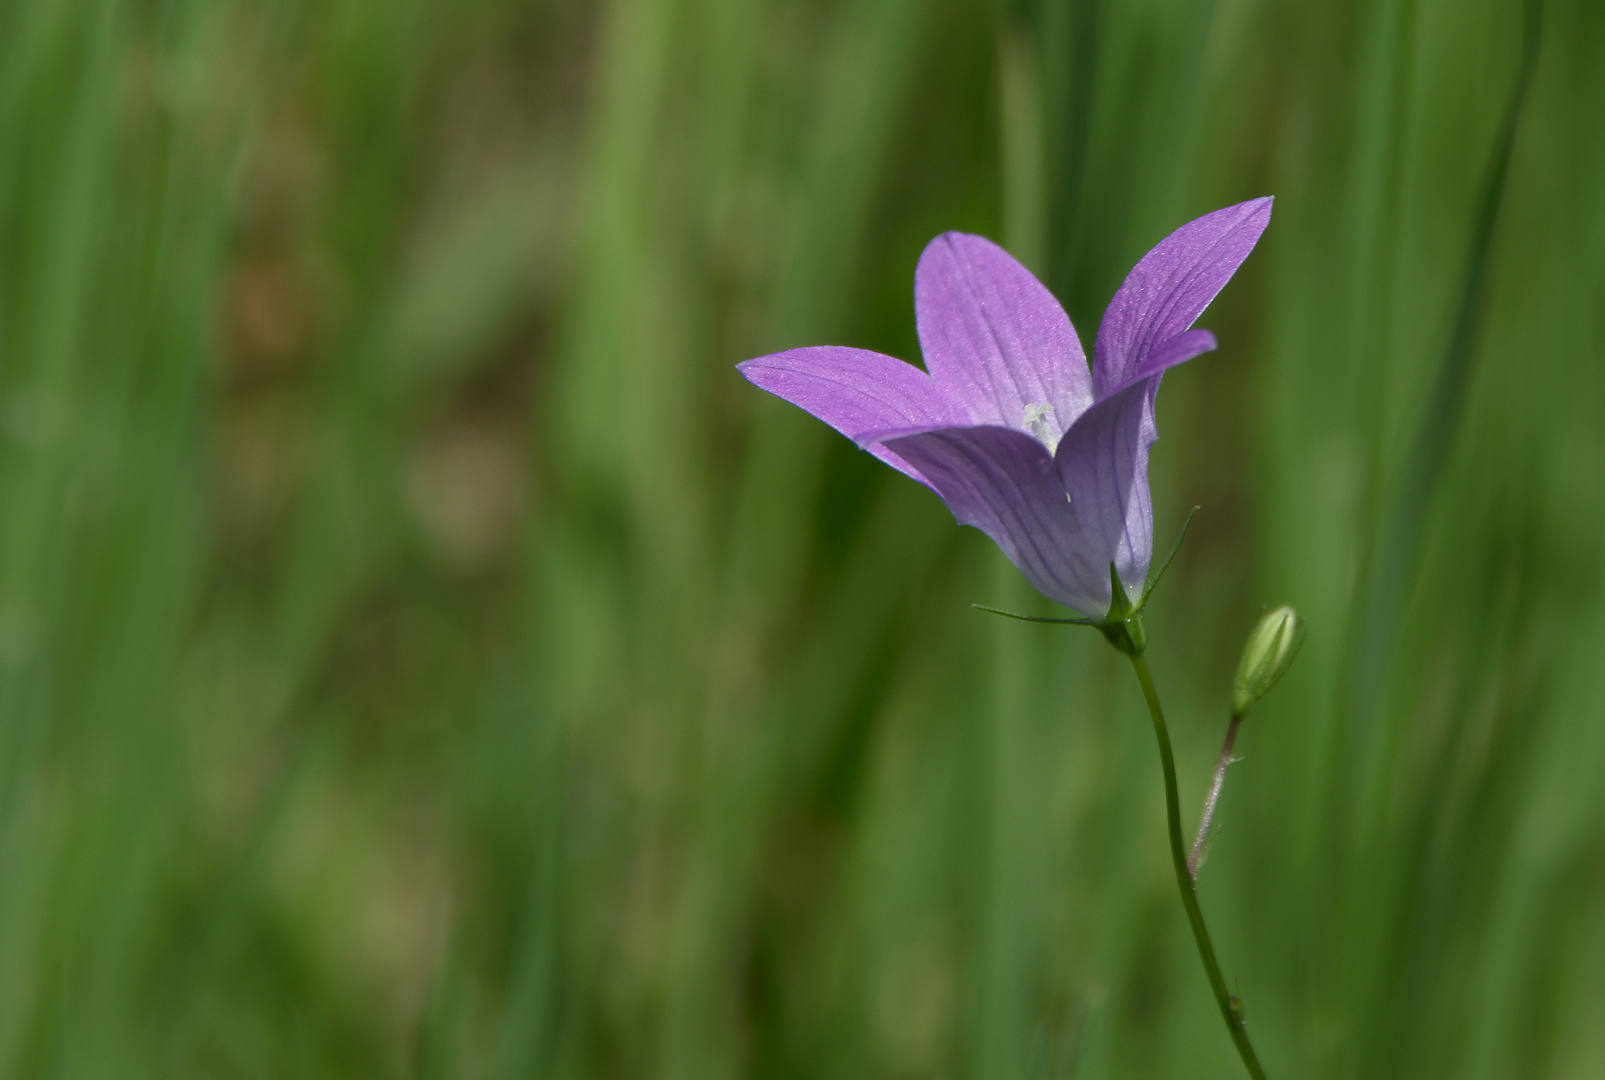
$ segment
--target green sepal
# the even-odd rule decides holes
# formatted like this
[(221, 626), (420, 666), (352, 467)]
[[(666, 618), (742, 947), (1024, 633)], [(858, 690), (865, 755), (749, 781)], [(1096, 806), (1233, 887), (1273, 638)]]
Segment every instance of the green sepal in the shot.
[(1146, 630), (1141, 617), (1141, 602), (1136, 607), (1130, 603), (1113, 561), (1110, 565), (1112, 600), (1106, 620), (1097, 627), (1109, 643), (1118, 651), (1130, 657), (1140, 656), (1146, 648), (1147, 640)]
[(1146, 585), (1136, 606), (1136, 610), (1140, 612), (1146, 605), (1150, 597), (1179, 551), (1194, 517), (1201, 508), (1195, 504), (1191, 509), (1172, 548), (1164, 561), (1152, 575)]

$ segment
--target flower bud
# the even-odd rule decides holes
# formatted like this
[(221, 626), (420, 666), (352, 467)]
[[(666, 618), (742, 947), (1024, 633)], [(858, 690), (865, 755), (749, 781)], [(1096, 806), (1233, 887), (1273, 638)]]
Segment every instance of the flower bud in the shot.
[(1303, 624), (1292, 608), (1284, 605), (1266, 613), (1249, 636), (1234, 680), (1232, 710), (1235, 717), (1242, 717), (1283, 676), (1295, 658), (1304, 639)]

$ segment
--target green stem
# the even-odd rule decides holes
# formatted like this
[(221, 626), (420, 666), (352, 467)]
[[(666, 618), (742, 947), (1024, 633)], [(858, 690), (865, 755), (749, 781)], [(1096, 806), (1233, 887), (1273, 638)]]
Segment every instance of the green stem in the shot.
[(1189, 872), (1180, 819), (1179, 800), (1173, 753), (1163, 712), (1144, 657), (1138, 653), (1130, 657), (1150, 712), (1160, 752), (1166, 794), (1168, 831), (1173, 864), (1179, 892), (1210, 984), (1229, 1032), (1250, 1075), (1255, 1080), (1266, 1080), (1250, 1041), (1240, 1004), (1228, 991), (1217, 961), (1198, 901), (1194, 880)]

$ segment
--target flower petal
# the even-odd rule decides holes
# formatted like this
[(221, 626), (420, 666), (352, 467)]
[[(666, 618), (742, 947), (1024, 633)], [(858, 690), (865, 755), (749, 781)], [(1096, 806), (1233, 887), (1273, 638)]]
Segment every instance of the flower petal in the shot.
[(1152, 403), (1161, 377), (1157, 375), (1133, 384), (1092, 406), (1072, 427), (1059, 446), (1054, 459), (1058, 475), (1070, 498), (1070, 506), (1082, 530), (1081, 545), (1088, 560), (1104, 567), (1104, 574), (1112, 561), (1131, 602), (1138, 601), (1148, 573), (1152, 550), (1152, 507), (1147, 475), (1149, 448), (1157, 437)]
[(950, 232), (935, 238), (924, 250), (916, 267), (915, 298), (917, 327), (926, 366), (946, 394), (969, 409), (969, 424), (996, 424), (1032, 434), (1028, 411), (1052, 446), (1092, 401), (1091, 381), (1083, 349), (1066, 313), (1052, 295), (1027, 269), (996, 244), (979, 236)]
[[(903, 430), (961, 425), (968, 422), (962, 409), (948, 399), (925, 372), (905, 361), (870, 351), (843, 347), (821, 346), (794, 349), (749, 360), (736, 366), (750, 382), (799, 407), (862, 445), (864, 434), (892, 429)], [(866, 446), (878, 457), (913, 478), (930, 484), (920, 472), (883, 445)]]
[(1048, 452), (1035, 438), (1012, 429), (984, 426), (945, 429), (888, 437), (887, 444), (923, 474), (961, 524), (974, 526), (992, 538), (1033, 585), (1048, 598), (1099, 620), (1107, 613), (1111, 601), (1107, 564), (1083, 557), (1082, 534)]
[(1108, 306), (1096, 337), (1093, 385), (1099, 401), (1132, 382), (1155, 348), (1189, 329), (1256, 245), (1270, 218), (1273, 200), (1266, 196), (1212, 212), (1186, 224), (1165, 238), (1136, 264)]
[(1158, 374), (1206, 352), (1214, 351), (1217, 347), (1217, 341), (1213, 333), (1207, 330), (1188, 330), (1156, 346), (1137, 369), (1131, 382), (1142, 380)]

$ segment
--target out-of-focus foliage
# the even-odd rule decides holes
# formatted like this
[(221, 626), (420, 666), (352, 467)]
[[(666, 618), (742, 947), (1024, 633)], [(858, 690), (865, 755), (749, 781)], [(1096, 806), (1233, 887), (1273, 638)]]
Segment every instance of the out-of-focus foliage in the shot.
[(1087, 342), (1124, 269), (1162, 234), (1198, 213), (1260, 193), (1278, 196), (1267, 239), (1205, 319), (1223, 347), (1166, 379), (1153, 467), (1161, 544), (1195, 501), (1205, 509), (1150, 611), (1151, 659), (1173, 720), (1187, 806), (1197, 807), (1225, 721), (1237, 649), (1265, 603), (1294, 603), (1311, 627), (1299, 664), (1245, 725), (1201, 894), (1273, 1077), (1597, 1077), (1605, 1067), (1605, 369), (1605, 6), (1550, 0), (1467, 353), (1446, 353), (1523, 35), (1515, 0), (822, 0), (8, 2), (0, 5), (0, 1075), (23, 1077), (1085, 1078), (1237, 1076), (1169, 881), (1158, 771), (1136, 687), (1096, 635), (990, 619), (970, 601), (1047, 613), (983, 536), (955, 528), (933, 496), (737, 377), (734, 362), (778, 348), (835, 341), (917, 358), (909, 284), (922, 243), (948, 227), (998, 236), (1056, 289)]

